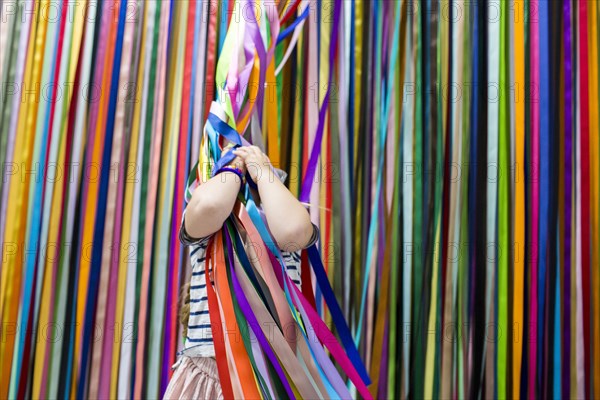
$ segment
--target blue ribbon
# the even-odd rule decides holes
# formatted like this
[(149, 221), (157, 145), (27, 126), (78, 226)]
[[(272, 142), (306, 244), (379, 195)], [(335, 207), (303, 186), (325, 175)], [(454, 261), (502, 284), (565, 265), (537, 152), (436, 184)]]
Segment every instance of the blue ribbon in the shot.
[[(376, 198), (370, 220), (368, 234), (367, 252), (365, 260), (367, 261), (362, 288), (361, 303), (357, 328), (359, 333), (362, 328), (366, 302), (367, 288), (371, 267), (372, 251), (373, 253), (376, 229), (378, 225), (377, 220), (380, 216), (380, 201), (382, 190), (384, 163), (384, 156), (379, 157), (377, 181)], [(385, 79), (382, 84), (382, 92), (385, 92), (385, 97), (382, 96), (383, 104), (380, 115), (380, 139), (378, 144), (380, 151), (380, 155), (384, 153), (385, 144), (388, 132), (387, 125), (390, 109), (390, 99), (395, 79), (391, 78), (386, 83)], [(400, 1), (396, 5), (396, 10), (395, 27), (392, 45), (392, 58), (390, 64), (390, 70), (395, 71), (399, 49), (400, 11)], [(355, 342), (357, 346), (359, 342), (360, 335), (356, 335)]]
[[(560, 375), (562, 367), (561, 363), (562, 359), (561, 356), (562, 352), (560, 327), (561, 323), (561, 278), (560, 276), (561, 262), (557, 261), (555, 266), (556, 270), (556, 280), (554, 302), (555, 300), (554, 315), (554, 321), (553, 350), (552, 354), (554, 359), (551, 364), (553, 385), (552, 386), (553, 393), (552, 398), (561, 398), (561, 382)], [(560, 249), (558, 245), (556, 248), (556, 259), (560, 261)], [(556, 235), (559, 235), (558, 230)]]
[[(354, 170), (354, 122), (355, 106), (354, 102), (355, 96), (355, 78), (350, 76), (348, 90), (348, 143), (348, 159), (349, 165), (348, 169), (352, 177)], [(353, 25), (350, 31), (350, 50), (349, 54), (350, 62), (349, 70), (353, 75), (356, 69), (355, 52), (355, 43), (356, 33)], [(351, 24), (354, 24), (356, 16), (356, 5), (355, 0), (351, 0)], [(354, 184), (354, 179), (349, 179), (350, 193), (355, 193)]]
[(226, 37), (227, 30), (228, 24), (229, 0), (220, 0), (221, 9), (220, 12), (220, 24), (219, 33), (220, 31), (219, 39), (218, 54), (220, 55), (222, 51)]
[(331, 316), (343, 345), (349, 358), (353, 363), (361, 377), (365, 385), (370, 385), (371, 381), (353, 340), (352, 336), (344, 318), (344, 315), (337, 301), (323, 266), (317, 247), (314, 243), (307, 250), (311, 266), (312, 266), (317, 282), (325, 300), (331, 312)]
[(231, 162), (236, 157), (231, 150), (221, 157), (221, 156), (218, 150), (218, 137), (215, 132), (225, 137), (226, 139), (235, 144), (234, 148), (240, 147), (242, 144), (241, 138), (238, 132), (211, 112), (209, 113), (207, 125), (207, 130), (213, 150), (213, 156), (217, 161), (213, 168), (212, 177), (223, 167)]
[(242, 143), (239, 133), (236, 130), (212, 113), (209, 113), (208, 120), (210, 124), (214, 129), (217, 132), (222, 135), (227, 139), (235, 144), (239, 145), (243, 144)]
[[(539, 247), (538, 258), (539, 262), (538, 289), (538, 332), (537, 343), (538, 347), (537, 356), (538, 365), (542, 365), (544, 353), (543, 348), (546, 285), (548, 237), (548, 224), (550, 217), (549, 211), (550, 169), (550, 117), (551, 113), (550, 109), (549, 78), (549, 31), (548, 2), (541, 0), (539, 4), (539, 65), (540, 121), (540, 180), (539, 184), (540, 200), (539, 229)], [(543, 368), (538, 368), (538, 380), (540, 380)]]
[(304, 11), (293, 23), (280, 33), (275, 44), (278, 45), (288, 36), (293, 32), (298, 24), (308, 17), (309, 13), (309, 8), (311, 8), (307, 6)]

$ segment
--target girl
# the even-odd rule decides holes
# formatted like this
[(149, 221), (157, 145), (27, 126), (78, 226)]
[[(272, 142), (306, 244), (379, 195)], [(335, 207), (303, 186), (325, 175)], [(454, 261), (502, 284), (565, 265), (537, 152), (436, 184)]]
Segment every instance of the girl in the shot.
[[(195, 189), (192, 198), (184, 212), (179, 236), (183, 244), (190, 246), (192, 273), (191, 281), (184, 288), (183, 303), (180, 308), (180, 319), (184, 327), (185, 345), (180, 358), (174, 367), (175, 371), (165, 394), (165, 399), (222, 399), (213, 343), (206, 288), (205, 263), (205, 253), (209, 238), (220, 229), (231, 213), (246, 172), (256, 184), (256, 189), (250, 189), (257, 205), (261, 205), (261, 211), (272, 236), (280, 249), (290, 278), (300, 289), (300, 251), (317, 241), (319, 234), (318, 228), (312, 223), (305, 207), (289, 192), (280, 179), (273, 176), (273, 168), (268, 157), (256, 146), (245, 146), (232, 150), (230, 145), (221, 152), (233, 151), (236, 157), (219, 173)], [(210, 279), (213, 284), (212, 270), (209, 270)]]

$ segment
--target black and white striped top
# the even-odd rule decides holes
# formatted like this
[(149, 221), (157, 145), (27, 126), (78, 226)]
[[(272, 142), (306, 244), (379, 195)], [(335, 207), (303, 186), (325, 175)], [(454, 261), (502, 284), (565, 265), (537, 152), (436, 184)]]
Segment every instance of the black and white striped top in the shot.
[[(206, 250), (210, 236), (199, 239), (192, 238), (187, 233), (184, 226), (184, 219), (183, 217), (178, 238), (185, 245), (190, 247), (190, 254), (192, 270), (190, 288), (190, 313), (188, 324), (187, 336), (184, 343), (184, 349), (179, 353), (192, 357), (215, 357), (209, 311), (206, 285), (205, 264)], [(282, 251), (281, 253), (289, 276), (294, 283), (301, 289), (301, 251), (292, 252)], [(319, 235), (319, 229), (313, 224), (313, 235), (307, 247), (315, 243)], [(211, 284), (214, 284), (212, 269), (209, 270)]]

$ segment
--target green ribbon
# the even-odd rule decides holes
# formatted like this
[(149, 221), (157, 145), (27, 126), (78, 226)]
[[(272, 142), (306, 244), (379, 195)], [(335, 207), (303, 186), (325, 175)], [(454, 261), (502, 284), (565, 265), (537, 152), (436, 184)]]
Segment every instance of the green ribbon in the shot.
[(509, 5), (507, 1), (502, 1), (500, 19), (500, 73), (499, 78), (500, 98), (499, 121), (499, 144), (498, 161), (499, 165), (498, 196), (498, 325), (499, 332), (497, 355), (497, 395), (499, 399), (505, 399), (507, 395), (507, 368), (508, 340), (510, 333), (508, 319), (508, 278), (510, 253), (510, 228), (508, 223), (510, 216), (510, 134), (509, 91), (508, 82), (509, 72), (508, 68), (509, 34), (508, 25)]

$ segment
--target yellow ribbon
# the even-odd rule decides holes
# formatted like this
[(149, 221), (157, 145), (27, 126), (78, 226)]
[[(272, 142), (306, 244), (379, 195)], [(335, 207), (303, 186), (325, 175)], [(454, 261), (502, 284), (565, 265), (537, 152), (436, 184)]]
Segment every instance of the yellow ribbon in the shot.
[[(24, 237), (26, 229), (28, 195), (27, 190), (31, 177), (27, 171), (20, 170), (18, 175), (13, 176), (10, 183), (9, 199), (7, 209), (7, 215), (13, 216), (7, 220), (5, 231), (5, 242), (15, 244), (17, 252), (6, 252), (3, 262), (3, 289), (0, 295), (2, 299), (1, 309), (2, 321), (17, 322), (22, 274)], [(25, 93), (20, 107), (14, 163), (24, 169), (31, 169), (32, 148), (36, 127), (36, 117), (39, 105), (44, 103), (39, 101), (39, 88), (35, 88), (35, 93)], [(24, 81), (30, 84), (26, 89), (31, 90), (31, 83), (40, 82), (48, 18), (40, 18), (40, 9), (48, 6), (48, 0), (40, 2), (35, 2), (35, 19), (32, 23), (30, 36), (36, 39), (29, 41), (29, 45), (25, 70)], [(13, 347), (16, 336), (16, 329), (14, 334), (8, 335), (0, 344), (0, 398), (7, 398), (13, 357)]]
[(524, 172), (525, 152), (525, 43), (524, 35), (525, 31), (525, 5), (523, 0), (514, 0), (514, 8), (517, 12), (514, 21), (514, 46), (515, 68), (515, 85), (517, 89), (517, 97), (515, 101), (515, 160), (516, 164), (514, 182), (515, 197), (514, 212), (514, 267), (513, 322), (512, 326), (517, 327), (515, 331), (516, 336), (513, 342), (512, 395), (514, 399), (520, 398), (520, 391), (523, 333), (524, 287), (525, 227), (525, 176)]
[[(596, 201), (591, 201), (592, 261), (592, 274), (592, 308), (594, 317), (600, 315), (600, 272), (597, 267), (600, 263), (600, 231), (599, 216), (600, 212), (598, 200), (600, 196), (600, 139), (598, 133), (600, 129), (599, 116), (599, 84), (597, 71), (599, 70), (598, 47), (598, 1), (589, 1), (588, 6), (589, 33), (590, 81), (590, 90), (589, 94), (590, 106), (590, 148), (591, 168), (590, 174), (591, 182), (591, 198)], [(593, 318), (593, 352), (592, 360), (594, 374), (592, 378), (594, 398), (600, 398), (600, 318)]]

